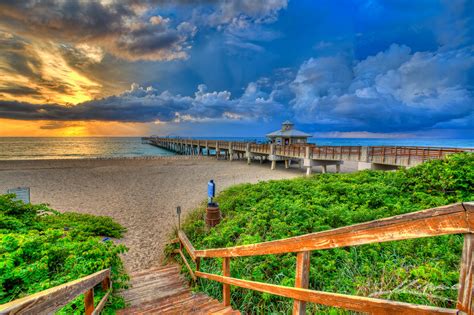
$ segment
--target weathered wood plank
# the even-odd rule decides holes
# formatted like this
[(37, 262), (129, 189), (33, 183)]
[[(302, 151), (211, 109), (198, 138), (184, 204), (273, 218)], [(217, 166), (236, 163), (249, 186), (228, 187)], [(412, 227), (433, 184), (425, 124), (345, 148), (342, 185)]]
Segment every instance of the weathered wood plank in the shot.
[(473, 298), (474, 258), (474, 235), (469, 233), (464, 235), (464, 243), (461, 261), (459, 287), (457, 304), (456, 308), (460, 311), (470, 315), (473, 314), (472, 302)]
[(106, 278), (102, 280), (101, 285), (103, 290), (106, 291), (111, 287), (111, 280), (110, 278)]
[(92, 314), (94, 310), (94, 290), (95, 289), (91, 288), (84, 293), (84, 298), (85, 314), (88, 315), (92, 315)]
[[(230, 286), (231, 285), (223, 283), (223, 302), (224, 306), (230, 306)], [(223, 276), (228, 277), (230, 277), (230, 258), (228, 257), (224, 257), (223, 260), (222, 272)]]
[(325, 292), (309, 290), (308, 289), (288, 287), (245, 280), (200, 272), (196, 272), (196, 275), (203, 278), (241, 287), (244, 288), (308, 302), (347, 309), (360, 312), (391, 315), (396, 314), (415, 314), (422, 315), (445, 314), (457, 314), (457, 310), (412, 304), (387, 300)]
[(463, 202), (462, 205), (466, 212), (467, 218), (468, 223), (471, 228), (471, 233), (474, 232), (474, 202)]
[(424, 210), (360, 224), (284, 239), (248, 245), (204, 250), (194, 250), (196, 257), (231, 257), (276, 254), (316, 250), (383, 242), (426, 237), (450, 234), (470, 233), (472, 226), (468, 220), (464, 207), (459, 203), (447, 206)]
[[(299, 288), (303, 288), (307, 289), (309, 282), (310, 258), (310, 251), (302, 252), (297, 253), (296, 272), (295, 287)], [(293, 315), (302, 315), (306, 314), (306, 302), (299, 300), (295, 300), (293, 306)]]
[(195, 250), (193, 246), (189, 240), (186, 235), (183, 231), (179, 230), (178, 232), (178, 236), (181, 242), (181, 243), (186, 249), (191, 258), (192, 258), (194, 262), (196, 258), (195, 251)]
[(5, 304), (0, 305), (0, 314), (50, 314), (62, 307), (68, 303), (77, 296), (85, 292), (99, 283), (105, 278), (110, 277), (110, 269), (106, 269), (88, 276), (72, 281), (62, 285), (51, 288)]

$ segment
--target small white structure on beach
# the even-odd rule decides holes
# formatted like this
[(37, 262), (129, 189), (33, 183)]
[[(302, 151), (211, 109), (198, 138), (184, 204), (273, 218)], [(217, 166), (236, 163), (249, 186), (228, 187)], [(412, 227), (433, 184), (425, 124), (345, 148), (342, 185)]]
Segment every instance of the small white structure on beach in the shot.
[(282, 129), (275, 131), (266, 135), (267, 138), (269, 138), (270, 142), (279, 145), (302, 144), (307, 143), (307, 139), (312, 136), (311, 135), (295, 129), (293, 129), (294, 124), (290, 121), (286, 121), (282, 123)]

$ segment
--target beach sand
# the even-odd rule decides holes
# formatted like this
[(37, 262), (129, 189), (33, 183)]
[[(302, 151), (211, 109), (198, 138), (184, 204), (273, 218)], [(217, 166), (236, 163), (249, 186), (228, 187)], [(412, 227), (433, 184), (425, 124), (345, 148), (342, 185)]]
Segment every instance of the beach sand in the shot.
[[(31, 203), (46, 203), (56, 210), (111, 216), (129, 230), (121, 241), (130, 249), (124, 256), (125, 265), (128, 271), (144, 269), (161, 263), (163, 256), (163, 248), (177, 222), (176, 205), (182, 206), (182, 218), (206, 199), (208, 179), (215, 179), (218, 191), (238, 183), (253, 183), (264, 180), (291, 178), (305, 175), (302, 169), (284, 169), (283, 164), (278, 164), (277, 169), (271, 172), (269, 163), (260, 164), (255, 162), (248, 166), (244, 161), (229, 161), (206, 158), (195, 159), (191, 157), (171, 157), (158, 159), (68, 160), (6, 161), (0, 161), (0, 193), (5, 193), (8, 188), (21, 187), (31, 187)], [(347, 163), (341, 167), (343, 172), (355, 171), (357, 164)], [(334, 167), (329, 167), (328, 172), (334, 172)]]

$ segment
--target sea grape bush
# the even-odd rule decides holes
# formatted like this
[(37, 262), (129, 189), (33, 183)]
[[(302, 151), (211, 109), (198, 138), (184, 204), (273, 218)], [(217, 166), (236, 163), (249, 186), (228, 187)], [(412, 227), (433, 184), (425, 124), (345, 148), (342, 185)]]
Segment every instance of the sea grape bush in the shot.
[[(60, 213), (44, 205), (32, 205), (13, 200), (13, 195), (0, 195), (0, 304), (68, 282), (91, 274), (106, 268), (111, 268), (114, 289), (124, 287), (128, 278), (124, 271), (122, 262), (119, 255), (127, 250), (123, 245), (116, 245), (111, 241), (102, 241), (104, 237), (120, 238), (126, 230), (110, 218), (74, 213)], [(79, 314), (83, 312), (83, 300), (80, 296), (75, 302), (68, 305), (61, 312), (67, 314), (75, 313)], [(111, 312), (115, 309), (123, 306), (123, 300), (115, 295), (108, 306), (107, 312)], [(104, 294), (98, 290), (97, 298)]]
[[(204, 208), (198, 209), (187, 218), (183, 228), (194, 246), (199, 249), (233, 246), (280, 239), (349, 225), (453, 203), (474, 200), (474, 153), (463, 153), (449, 156), (442, 160), (434, 160), (410, 169), (391, 172), (375, 171), (365, 171), (349, 174), (319, 174), (311, 177), (237, 185), (223, 191), (217, 198), (225, 220), (208, 232), (203, 221)], [(459, 235), (453, 235), (317, 251), (311, 252), (310, 289), (374, 297), (414, 303), (447, 307), (455, 307), (463, 238)], [(296, 254), (284, 254), (231, 259), (231, 276), (239, 278), (289, 286), (294, 286)], [(232, 287), (232, 305), (246, 313), (291, 313), (292, 300), (240, 288)], [(196, 288), (218, 298), (222, 296), (222, 285), (216, 282), (200, 279)], [(221, 274), (221, 262), (217, 259), (203, 259), (200, 268), (206, 272)], [(309, 312), (314, 313), (347, 313), (338, 309), (309, 304)]]

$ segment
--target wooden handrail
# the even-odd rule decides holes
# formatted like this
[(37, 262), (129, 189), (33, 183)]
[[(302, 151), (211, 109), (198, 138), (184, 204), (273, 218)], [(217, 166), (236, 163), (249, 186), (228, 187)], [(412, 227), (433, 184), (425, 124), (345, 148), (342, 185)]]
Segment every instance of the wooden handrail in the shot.
[(370, 313), (383, 314), (456, 314), (456, 310), (452, 309), (433, 307), (373, 298), (340, 294), (306, 289), (283, 286), (233, 278), (201, 272), (196, 272), (196, 276), (203, 278), (220, 282), (228, 285), (232, 285), (261, 292), (268, 293), (289, 298), (330, 306), (335, 306), (351, 310)]
[[(293, 314), (305, 314), (305, 302), (311, 302), (329, 306), (339, 307), (351, 310), (379, 314), (467, 314), (474, 315), (473, 295), (474, 283), (474, 233), (474, 202), (467, 202), (429, 209), (331, 230), (279, 240), (241, 246), (203, 250), (195, 250), (183, 230), (178, 232), (178, 236), (181, 246), (185, 248), (194, 261), (198, 262), (200, 258), (223, 257), (223, 276), (202, 272), (198, 269), (191, 275), (223, 283), (224, 297), (224, 303), (230, 304), (230, 285), (232, 285), (294, 299)], [(452, 309), (433, 307), (372, 298), (310, 290), (306, 289), (309, 275), (309, 251), (333, 248), (443, 235), (463, 233), (465, 238), (461, 263), (457, 309)], [(289, 253), (298, 251), (295, 287), (289, 287), (232, 278), (230, 270), (230, 257), (238, 257), (260, 255)]]
[[(86, 314), (99, 314), (103, 307), (110, 293), (111, 285), (110, 270), (106, 269), (84, 277), (55, 287), (0, 305), (0, 314), (50, 314), (54, 312), (67, 304), (77, 296), (85, 292), (85, 304)], [(103, 289), (108, 290), (107, 294), (103, 297), (96, 308), (94, 308), (93, 299), (93, 288), (101, 282)]]
[(182, 245), (184, 246), (188, 253), (194, 261), (196, 259), (196, 255), (195, 252), (196, 252), (193, 246), (189, 240), (186, 235), (183, 231), (179, 230), (178, 233), (178, 237)]
[[(200, 250), (193, 250), (192, 256), (199, 257), (234, 257), (289, 253), (350, 246), (434, 236), (452, 234), (470, 233), (474, 226), (474, 203), (459, 203), (452, 205), (424, 210), (392, 217), (320, 232), (278, 240), (246, 245), (223, 248)], [(180, 238), (185, 233), (181, 231)]]

